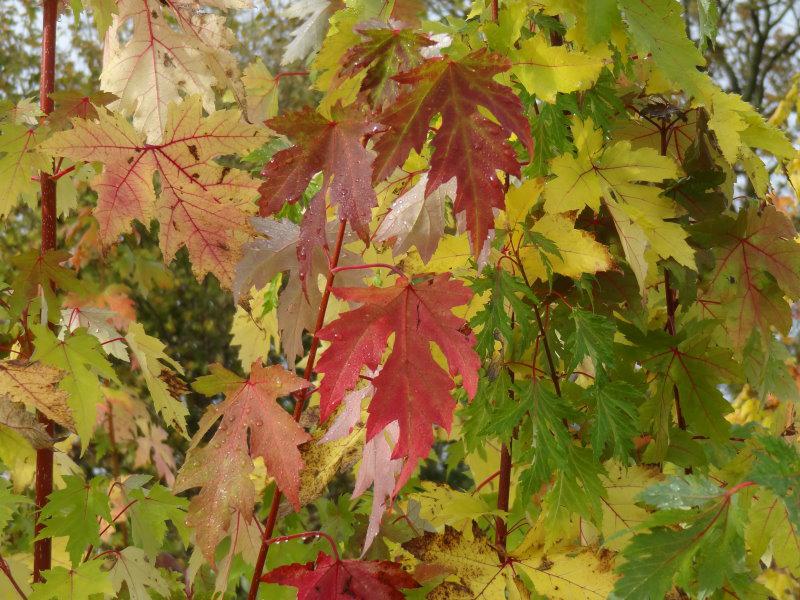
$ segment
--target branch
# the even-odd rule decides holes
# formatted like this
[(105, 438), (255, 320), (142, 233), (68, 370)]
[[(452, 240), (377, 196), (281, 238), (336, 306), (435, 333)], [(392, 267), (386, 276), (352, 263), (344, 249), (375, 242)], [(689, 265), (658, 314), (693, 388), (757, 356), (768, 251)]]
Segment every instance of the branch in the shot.
[[(55, 109), (51, 95), (55, 88), (55, 75), (56, 37), (59, 4), (58, 0), (44, 0), (42, 14), (42, 37), (40, 71), (40, 107), (45, 117)], [(57, 220), (56, 197), (56, 183), (48, 173), (40, 172), (41, 203), (41, 254), (56, 248), (56, 230)], [(53, 489), (53, 448), (44, 448), (36, 451), (35, 500), (35, 517), (34, 532), (37, 538), (44, 528), (39, 519), (42, 510), (46, 504)], [(34, 548), (33, 580), (38, 583), (43, 581), (42, 573), (52, 567), (52, 538), (45, 537), (35, 540)], [(43, 425), (48, 435), (54, 436), (55, 430), (54, 423), (41, 412), (37, 412), (37, 418)]]

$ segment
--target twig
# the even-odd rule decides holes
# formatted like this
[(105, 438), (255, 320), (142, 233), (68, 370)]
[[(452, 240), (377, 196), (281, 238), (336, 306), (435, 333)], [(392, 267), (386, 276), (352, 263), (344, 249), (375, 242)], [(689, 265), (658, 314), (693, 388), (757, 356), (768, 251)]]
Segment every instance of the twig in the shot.
[[(329, 271), (324, 292), (320, 303), (304, 375), (305, 380), (310, 380), (315, 365), (316, 355), (320, 342), (316, 334), (322, 328), (342, 248), (346, 227), (346, 220), (341, 220), (333, 253), (329, 263)], [(282, 492), (276, 488), (273, 497), (269, 513), (264, 525), (262, 541), (255, 565), (247, 600), (256, 600), (260, 582), (269, 547), (270, 537), (273, 533), (277, 520), (278, 511), (282, 496)], [(296, 402), (293, 414), (294, 420), (298, 422), (302, 414), (308, 391), (306, 388), (295, 394)]]

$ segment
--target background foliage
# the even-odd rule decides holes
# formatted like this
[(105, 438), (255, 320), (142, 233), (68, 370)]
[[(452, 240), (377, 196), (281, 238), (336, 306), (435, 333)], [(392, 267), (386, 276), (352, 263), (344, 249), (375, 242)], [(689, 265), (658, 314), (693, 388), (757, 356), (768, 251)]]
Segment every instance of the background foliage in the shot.
[[(245, 597), (251, 589), (271, 505), (277, 507), (275, 535), (298, 536), (268, 550), (260, 598), (310, 597), (339, 569), (358, 597), (525, 598), (796, 597), (800, 557), (797, 550), (796, 331), (793, 302), (800, 294), (800, 255), (794, 238), (800, 165), (796, 151), (800, 16), (796, 2), (561, 2), (502, 1), (492, 2), (256, 2), (65, 2), (59, 22), (56, 112), (45, 120), (37, 109), (41, 8), (5, 0), (0, 13), (0, 175), (3, 181), (0, 280), (0, 440), (3, 597)], [(148, 154), (156, 167), (135, 197), (165, 195), (172, 186), (162, 144), (171, 140), (168, 111), (185, 116), (197, 136), (215, 117), (241, 141), (182, 146), (176, 160), (196, 163), (206, 187), (238, 175), (223, 197), (242, 213), (217, 213), (207, 235), (226, 235), (226, 260), (210, 264), (189, 233), (170, 246), (168, 222), (153, 212), (105, 217), (101, 173)], [(143, 31), (141, 4), (203, 56), (182, 73), (167, 50), (157, 55), (175, 97), (143, 115), (147, 78), (119, 60)], [(53, 568), (31, 587), (36, 448), (55, 447), (55, 491), (40, 519), (54, 543)], [(39, 256), (38, 170), (59, 175), (59, 253)], [(359, 289), (333, 292), (319, 336), (312, 335), (337, 237), (337, 216), (349, 220), (335, 284)], [(113, 139), (117, 152), (104, 155), (75, 132)], [(56, 437), (47, 436), (32, 418), (36, 408), (58, 423)], [(289, 373), (303, 374), (312, 362), (313, 394)], [(364, 337), (384, 344), (368, 350), (347, 344)], [(287, 412), (309, 400), (297, 428)], [(322, 340), (321, 358), (308, 358), (316, 339)], [(325, 243), (314, 223), (330, 220)], [(263, 220), (247, 224), (258, 203)], [(117, 30), (113, 15), (132, 16)]]

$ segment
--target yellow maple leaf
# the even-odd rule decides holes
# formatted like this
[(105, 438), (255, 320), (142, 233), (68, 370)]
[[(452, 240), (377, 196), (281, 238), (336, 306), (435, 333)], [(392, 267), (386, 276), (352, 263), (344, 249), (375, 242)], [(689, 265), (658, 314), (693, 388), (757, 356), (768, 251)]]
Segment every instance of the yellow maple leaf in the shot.
[(602, 56), (569, 49), (565, 46), (551, 46), (542, 33), (523, 41), (514, 53), (512, 59), (515, 65), (512, 71), (528, 92), (549, 103), (555, 102), (557, 93), (568, 93), (589, 89), (597, 79), (603, 66)]
[(602, 133), (591, 120), (574, 119), (572, 131), (577, 154), (566, 153), (554, 159), (550, 165), (555, 177), (548, 182), (544, 190), (545, 212), (559, 213), (582, 209), (587, 206), (597, 212), (602, 200), (609, 209), (620, 237), (625, 255), (643, 290), (647, 271), (646, 249), (651, 248), (662, 258), (672, 258), (684, 266), (696, 268), (694, 252), (686, 241), (687, 233), (680, 225), (670, 220), (680, 215), (679, 207), (671, 200), (662, 195), (661, 189), (650, 184), (677, 177), (679, 172), (674, 161), (651, 148), (633, 149), (630, 141), (624, 140), (604, 145)]
[(583, 274), (607, 270), (612, 266), (611, 257), (606, 247), (595, 240), (589, 232), (575, 228), (573, 221), (562, 215), (546, 214), (535, 222), (530, 230), (554, 243), (558, 248), (558, 254), (546, 252), (533, 245), (522, 245), (519, 252), (523, 269), (530, 280), (539, 279), (544, 280), (548, 279), (548, 266), (545, 261), (549, 262), (549, 267), (552, 271), (575, 279)]
[[(280, 343), (279, 327), (277, 313), (277, 294), (281, 285), (281, 276), (280, 274), (261, 290), (252, 289), (250, 298), (239, 303), (236, 308), (230, 331), (232, 336), (231, 345), (239, 346), (238, 357), (243, 368), (246, 372), (257, 359), (266, 359), (272, 346), (278, 352)], [(270, 309), (265, 309), (268, 304)]]
[(611, 569), (611, 555), (596, 554), (592, 549), (564, 546), (551, 548), (545, 554), (541, 532), (535, 529), (531, 531), (521, 545), (511, 552), (507, 561), (500, 560), (497, 549), (473, 521), (472, 531), (463, 532), (448, 526), (440, 533), (428, 532), (403, 544), (403, 548), (425, 566), (417, 572), (444, 575), (445, 580), (432, 590), (428, 598), (443, 600), (504, 600), (508, 598), (528, 597), (527, 587), (517, 575), (522, 572), (532, 585), (536, 593), (552, 600), (578, 600), (607, 598), (613, 588), (615, 577)]

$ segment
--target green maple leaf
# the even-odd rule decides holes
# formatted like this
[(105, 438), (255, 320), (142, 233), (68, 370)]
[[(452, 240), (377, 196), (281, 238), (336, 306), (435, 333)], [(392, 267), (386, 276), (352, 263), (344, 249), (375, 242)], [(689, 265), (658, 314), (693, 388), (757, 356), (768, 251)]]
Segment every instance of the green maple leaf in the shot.
[[(727, 580), (747, 570), (744, 560), (744, 513), (737, 497), (717, 488), (716, 501), (707, 502), (712, 489), (698, 481), (686, 481), (679, 484), (701, 495), (685, 505), (703, 503), (704, 509), (675, 509), (656, 512), (647, 524), (649, 531), (636, 534), (622, 552), (622, 560), (616, 570), (621, 576), (609, 598), (613, 600), (644, 599), (661, 600), (675, 583), (696, 597), (708, 597), (723, 586)], [(665, 505), (682, 504), (675, 494), (667, 493), (652, 493), (654, 500)]]
[(701, 508), (712, 502), (718, 501), (724, 490), (707, 477), (698, 475), (671, 476), (664, 481), (651, 485), (639, 494), (638, 499), (645, 503), (663, 510), (670, 509), (688, 509), (697, 507)]
[(745, 374), (748, 381), (763, 401), (769, 393), (775, 395), (778, 399), (796, 402), (800, 400), (800, 393), (789, 366), (791, 358), (786, 346), (779, 340), (770, 335), (766, 342), (766, 349), (762, 337), (754, 330), (744, 349), (744, 360)]
[(171, 520), (181, 532), (184, 527), (188, 502), (185, 498), (175, 496), (166, 488), (157, 483), (149, 491), (140, 488), (132, 490), (128, 495), (129, 501), (135, 501), (130, 507), (127, 513), (131, 526), (131, 531), (133, 543), (142, 548), (148, 558), (154, 558), (163, 545), (168, 530), (167, 523)]
[[(476, 329), (480, 327), (480, 332), (476, 334), (476, 350), (481, 356), (490, 357), (494, 351), (496, 331), (500, 333), (507, 344), (513, 344), (516, 338), (515, 331), (519, 331), (521, 338), (519, 342), (523, 348), (528, 346), (537, 331), (535, 317), (532, 306), (536, 299), (531, 289), (518, 278), (501, 269), (492, 269), (487, 276), (473, 280), (472, 287), (476, 295), (491, 290), (491, 297), (484, 307), (471, 321), (471, 326)], [(511, 318), (506, 307), (514, 313), (513, 327)]]
[(622, 327), (628, 340), (634, 343), (634, 347), (619, 346), (619, 351), (642, 363), (648, 371), (657, 375), (650, 384), (653, 392), (639, 409), (654, 435), (654, 442), (649, 459), (663, 460), (669, 444), (670, 428), (675, 407), (675, 389), (689, 433), (707, 436), (721, 443), (727, 443), (731, 424), (724, 417), (733, 409), (717, 386), (723, 383), (733, 384), (741, 381), (741, 367), (733, 360), (729, 349), (719, 346), (712, 337), (716, 322), (708, 321), (679, 323), (677, 336), (671, 336), (663, 331), (650, 331), (643, 335), (631, 326)]
[(83, 328), (77, 329), (60, 341), (47, 326), (39, 324), (30, 327), (35, 337), (35, 349), (31, 359), (63, 370), (67, 373), (58, 386), (68, 394), (68, 401), (75, 423), (77, 432), (81, 439), (82, 451), (85, 451), (92, 436), (96, 420), (96, 405), (103, 400), (101, 384), (98, 377), (119, 381), (112, 366), (105, 356), (98, 340)]
[(170, 591), (167, 582), (156, 567), (148, 561), (146, 554), (142, 549), (135, 547), (128, 547), (114, 554), (115, 562), (108, 573), (115, 592), (118, 594), (124, 582), (127, 588), (130, 600), (149, 600), (153, 597), (150, 592), (158, 593), (162, 596), (167, 596)]
[(512, 385), (509, 372), (506, 368), (501, 368), (496, 377), (481, 377), (475, 398), (461, 411), (465, 438), (470, 447), (481, 445), (483, 440), (490, 438), (497, 438), (504, 442), (509, 440), (514, 429), (528, 409), (527, 404), (520, 397), (521, 391)]
[(705, 62), (699, 50), (687, 37), (680, 5), (672, 0), (620, 0), (619, 5), (622, 10), (631, 37), (642, 55), (651, 53), (655, 62), (672, 82), (686, 88), (690, 93), (695, 90), (698, 77), (698, 67), (702, 66)]
[(27, 497), (15, 494), (11, 490), (11, 485), (6, 479), (0, 479), (0, 532), (4, 530), (18, 506), (23, 505), (33, 504), (31, 500)]
[(53, 287), (66, 291), (78, 292), (82, 284), (76, 279), (75, 272), (60, 265), (70, 257), (69, 251), (61, 250), (51, 250), (42, 254), (37, 250), (32, 250), (12, 258), (11, 263), (16, 270), (11, 285), (15, 292), (11, 298), (11, 308), (16, 313), (20, 313), (27, 303), (38, 295), (40, 290), (49, 309), (48, 314), (52, 315), (52, 319), (57, 321), (59, 314), (58, 310), (60, 306)]
[(628, 464), (635, 451), (633, 440), (639, 433), (638, 427), (639, 417), (637, 405), (644, 395), (634, 386), (624, 381), (604, 383), (596, 381), (594, 385), (586, 390), (594, 411), (594, 422), (589, 435), (595, 459), (599, 459), (606, 447), (610, 447), (614, 457), (624, 464)]
[(79, 476), (68, 475), (64, 477), (65, 488), (54, 492), (48, 497), (48, 501), (41, 513), (41, 522), (45, 525), (37, 539), (44, 539), (48, 537), (68, 537), (66, 547), (73, 565), (78, 565), (89, 544), (95, 545), (100, 542), (98, 516), (110, 523), (112, 519), (107, 490), (109, 481), (100, 477), (96, 477), (87, 482)]
[(795, 529), (800, 529), (800, 503), (797, 498), (800, 493), (800, 454), (795, 446), (781, 439), (766, 436), (758, 437), (759, 451), (755, 452), (755, 460), (749, 478), (753, 481), (767, 488), (783, 501), (786, 508), (788, 518)]
[(571, 314), (575, 329), (567, 335), (566, 345), (572, 351), (572, 358), (566, 370), (570, 374), (587, 355), (598, 369), (608, 369), (616, 361), (614, 349), (614, 338), (616, 331), (616, 327), (613, 321), (603, 315), (591, 313), (580, 309), (574, 309)]
[(549, 385), (540, 381), (535, 383), (525, 382), (520, 385), (520, 397), (532, 400), (530, 411), (533, 428), (532, 447), (523, 453), (523, 461), (532, 463), (520, 476), (523, 497), (536, 492), (544, 484), (549, 482), (555, 472), (555, 480), (546, 498), (547, 520), (552, 528), (559, 528), (560, 523), (572, 513), (578, 513), (590, 520), (599, 521), (601, 513), (601, 499), (605, 494), (600, 478), (604, 471), (603, 467), (593, 458), (591, 449), (576, 446), (565, 423), (576, 422), (582, 418), (568, 402), (554, 394)]
[(168, 424), (176, 428), (182, 435), (187, 436), (186, 421), (188, 410), (185, 404), (171, 394), (168, 386), (159, 376), (162, 371), (170, 367), (183, 375), (183, 370), (181, 366), (164, 352), (165, 346), (160, 340), (146, 334), (141, 324), (135, 322), (130, 324), (125, 338), (140, 367), (145, 381), (156, 409)]
[(42, 573), (46, 582), (34, 584), (32, 593), (28, 596), (28, 600), (92, 600), (96, 594), (113, 595), (114, 591), (109, 573), (102, 570), (103, 563), (97, 559), (80, 564), (71, 570), (63, 567), (56, 567)]

